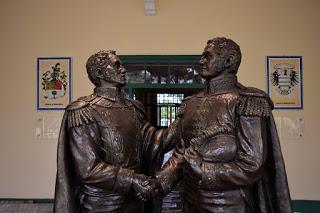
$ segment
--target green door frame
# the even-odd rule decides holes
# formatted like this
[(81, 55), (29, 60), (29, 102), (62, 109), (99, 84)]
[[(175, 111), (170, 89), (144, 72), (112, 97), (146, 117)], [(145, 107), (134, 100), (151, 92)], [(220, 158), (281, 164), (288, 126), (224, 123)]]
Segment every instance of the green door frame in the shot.
[[(194, 65), (198, 64), (200, 59), (200, 55), (121, 55), (119, 56), (123, 64), (168, 64), (168, 68), (170, 64), (189, 64)], [(200, 89), (204, 88), (204, 85), (199, 83), (193, 83), (171, 84), (162, 84), (140, 83), (128, 83), (125, 88), (128, 90), (129, 96), (131, 98), (133, 98), (133, 93), (134, 89), (144, 89), (142, 88), (151, 89), (165, 89), (186, 88), (193, 88)]]

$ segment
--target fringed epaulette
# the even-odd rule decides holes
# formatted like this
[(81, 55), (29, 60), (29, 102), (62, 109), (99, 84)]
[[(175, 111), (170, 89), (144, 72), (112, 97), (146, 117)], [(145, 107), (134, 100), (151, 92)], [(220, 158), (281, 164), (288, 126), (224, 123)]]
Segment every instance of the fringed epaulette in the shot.
[(273, 105), (271, 100), (266, 93), (261, 90), (254, 88), (247, 88), (245, 89), (240, 91), (241, 98), (240, 103), (237, 110), (239, 115), (251, 116), (268, 117), (270, 116)]
[(82, 97), (80, 98), (76, 101), (67, 106), (66, 110), (68, 114), (68, 128), (75, 127), (83, 125), (88, 124), (94, 121), (93, 112), (93, 110), (90, 105), (90, 101), (91, 101), (96, 97), (92, 95), (90, 96)]

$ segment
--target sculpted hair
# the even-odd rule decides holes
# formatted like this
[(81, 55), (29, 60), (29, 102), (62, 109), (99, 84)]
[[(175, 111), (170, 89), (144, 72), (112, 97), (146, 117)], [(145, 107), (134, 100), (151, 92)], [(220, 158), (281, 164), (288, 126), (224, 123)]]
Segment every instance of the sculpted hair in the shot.
[(234, 73), (236, 74), (240, 65), (242, 56), (241, 51), (239, 45), (232, 40), (224, 37), (218, 37), (207, 41), (207, 45), (211, 45), (218, 46), (220, 49), (222, 56), (227, 57), (225, 56), (233, 55), (234, 57), (234, 62), (228, 70), (229, 73)]
[(87, 61), (86, 66), (88, 76), (91, 82), (96, 86), (100, 86), (100, 82), (98, 78), (96, 78), (96, 73), (98, 69), (104, 69), (109, 64), (110, 60), (110, 55), (116, 55), (116, 53), (114, 50), (110, 50), (104, 51), (106, 50), (102, 50), (90, 56)]

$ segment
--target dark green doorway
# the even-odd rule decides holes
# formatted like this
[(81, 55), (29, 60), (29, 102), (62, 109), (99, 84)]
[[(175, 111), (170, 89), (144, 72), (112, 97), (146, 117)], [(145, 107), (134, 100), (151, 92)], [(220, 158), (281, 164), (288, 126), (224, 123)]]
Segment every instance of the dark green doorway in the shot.
[[(198, 63), (200, 56), (192, 55), (187, 56), (121, 56), (127, 71), (128, 84), (125, 88), (130, 97), (140, 101), (144, 105), (147, 114), (147, 118), (153, 126), (159, 129), (168, 127), (175, 119), (182, 101), (185, 97), (199, 92), (204, 86), (198, 71), (200, 67)], [(177, 212), (182, 212), (183, 200), (183, 192), (179, 185), (163, 199), (162, 208), (162, 213)], [(172, 154), (172, 150), (171, 152), (165, 154), (164, 159), (165, 163)]]
[(147, 118), (153, 126), (159, 129), (168, 127), (175, 119), (182, 101), (184, 98), (193, 94), (197, 93), (201, 89), (193, 88), (178, 88), (172, 89), (160, 88), (154, 89), (142, 88), (138, 88), (133, 90), (133, 95), (135, 99), (143, 103), (147, 114)]

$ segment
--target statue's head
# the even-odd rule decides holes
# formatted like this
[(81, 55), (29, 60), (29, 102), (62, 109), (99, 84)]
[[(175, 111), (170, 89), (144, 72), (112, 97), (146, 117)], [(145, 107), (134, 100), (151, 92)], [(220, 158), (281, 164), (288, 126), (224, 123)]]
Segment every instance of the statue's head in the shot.
[(96, 53), (89, 57), (89, 58), (86, 64), (86, 68), (87, 70), (88, 76), (91, 81), (96, 87), (100, 87), (101, 86), (105, 83), (111, 84), (113, 86), (117, 87), (121, 87), (125, 85), (126, 84), (126, 80), (125, 75), (126, 71), (121, 62), (115, 51), (111, 50), (104, 51), (104, 50)]
[(209, 80), (221, 74), (232, 73), (236, 74), (238, 70), (239, 66), (241, 62), (241, 53), (240, 48), (233, 40), (222, 37), (218, 37), (208, 41), (200, 60), (201, 69), (200, 74), (204, 79)]

